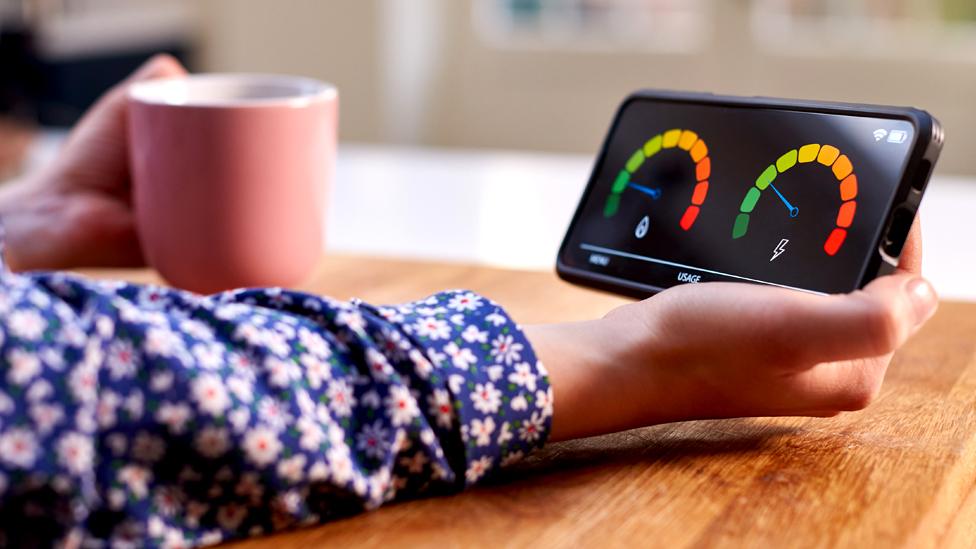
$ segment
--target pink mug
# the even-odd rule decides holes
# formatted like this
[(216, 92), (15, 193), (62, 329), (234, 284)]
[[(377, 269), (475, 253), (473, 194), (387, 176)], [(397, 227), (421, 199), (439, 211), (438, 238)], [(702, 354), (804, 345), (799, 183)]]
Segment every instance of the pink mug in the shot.
[(325, 201), (335, 163), (338, 99), (335, 87), (309, 78), (272, 75), (205, 74), (135, 83), (130, 89), (128, 124), (134, 207), (140, 241), (149, 264), (174, 286), (202, 293), (251, 286), (292, 286), (309, 275), (323, 254)]

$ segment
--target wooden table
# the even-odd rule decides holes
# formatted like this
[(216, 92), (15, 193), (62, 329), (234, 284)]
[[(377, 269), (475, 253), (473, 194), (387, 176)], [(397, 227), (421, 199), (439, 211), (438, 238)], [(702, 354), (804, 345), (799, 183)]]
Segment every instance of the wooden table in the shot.
[[(392, 505), (378, 511), (317, 527), (245, 541), (234, 546), (244, 548), (428, 546), (485, 547), (510, 546), (572, 547), (581, 546), (706, 547), (976, 547), (976, 304), (945, 303), (930, 324), (896, 355), (881, 397), (869, 410), (828, 419), (749, 419), (672, 424), (548, 446), (495, 484), (454, 496)], [(624, 300), (568, 286), (547, 273), (507, 271), (469, 266), (332, 256), (306, 288), (340, 298), (359, 297), (375, 303), (403, 302), (442, 289), (463, 287), (481, 292), (504, 304), (522, 324), (582, 319), (601, 315)], [(146, 282), (155, 278), (149, 272), (97, 272)]]

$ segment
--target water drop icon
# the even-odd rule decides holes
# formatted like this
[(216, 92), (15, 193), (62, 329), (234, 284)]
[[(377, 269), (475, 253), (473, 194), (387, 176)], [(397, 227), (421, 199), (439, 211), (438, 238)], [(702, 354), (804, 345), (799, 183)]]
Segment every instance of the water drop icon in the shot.
[(644, 216), (638, 224), (635, 231), (635, 236), (639, 239), (643, 239), (647, 235), (649, 228), (650, 220), (648, 216)]

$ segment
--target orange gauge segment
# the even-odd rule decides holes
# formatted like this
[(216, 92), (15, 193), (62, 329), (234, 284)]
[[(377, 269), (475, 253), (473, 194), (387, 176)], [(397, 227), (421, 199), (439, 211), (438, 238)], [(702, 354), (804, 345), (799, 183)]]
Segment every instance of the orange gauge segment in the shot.
[(834, 185), (838, 182), (841, 201), (836, 217), (836, 226), (828, 236), (823, 248), (828, 255), (833, 256), (839, 252), (845, 242), (848, 230), (854, 224), (857, 208), (856, 199), (858, 192), (858, 184), (852, 160), (833, 145), (808, 144), (797, 149), (791, 150), (782, 155), (759, 176), (753, 186), (748, 189), (741, 203), (740, 210), (733, 225), (732, 238), (739, 239), (747, 235), (749, 231), (751, 217), (761, 197), (770, 194), (783, 203), (790, 218), (800, 217), (800, 209), (796, 207), (778, 186), (784, 183), (777, 177), (797, 167), (816, 162), (831, 169)]
[(686, 152), (695, 168), (695, 180), (691, 182), (687, 192), (690, 203), (680, 220), (679, 225), (685, 232), (692, 229), (707, 198), (711, 173), (711, 161), (707, 144), (695, 131), (684, 129), (670, 129), (649, 139), (628, 157), (623, 168), (613, 181), (611, 190), (604, 207), (604, 217), (613, 218), (619, 211), (625, 193), (633, 190), (635, 195), (643, 195), (651, 200), (656, 201), (660, 199), (664, 191), (652, 181), (641, 181), (641, 170), (654, 161), (657, 155), (669, 150)]

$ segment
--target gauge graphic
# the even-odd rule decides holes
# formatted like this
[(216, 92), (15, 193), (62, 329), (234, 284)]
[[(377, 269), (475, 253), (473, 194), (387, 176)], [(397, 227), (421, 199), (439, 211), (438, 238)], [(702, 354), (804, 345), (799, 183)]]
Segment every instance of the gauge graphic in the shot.
[[(638, 171), (661, 151), (675, 148), (688, 152), (690, 159), (695, 165), (696, 180), (691, 196), (690, 204), (686, 209), (680, 220), (679, 225), (683, 230), (688, 231), (694, 226), (708, 193), (711, 170), (711, 162), (707, 145), (696, 133), (690, 130), (672, 129), (649, 139), (643, 146), (633, 153), (615, 180), (604, 208), (604, 216), (609, 219), (616, 215), (619, 209), (623, 195), (628, 190), (643, 196), (649, 200), (656, 201), (660, 199), (664, 191), (652, 182), (648, 184), (640, 184), (635, 181)], [(648, 227), (644, 226), (642, 231), (645, 235)], [(646, 225), (643, 219), (640, 225)]]
[(778, 176), (801, 164), (818, 164), (830, 169), (839, 184), (839, 195), (841, 204), (836, 219), (836, 226), (827, 237), (823, 247), (824, 252), (830, 256), (836, 255), (842, 247), (855, 217), (858, 188), (857, 178), (851, 160), (837, 148), (831, 145), (809, 144), (797, 149), (791, 150), (779, 158), (774, 165), (769, 166), (757, 179), (754, 186), (749, 189), (741, 203), (740, 211), (734, 223), (732, 235), (733, 239), (743, 238), (748, 233), (751, 215), (761, 197), (770, 189), (777, 199), (783, 203), (785, 214), (792, 218), (797, 218), (803, 215), (799, 207), (793, 204), (775, 183)]

